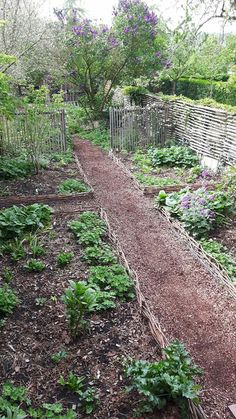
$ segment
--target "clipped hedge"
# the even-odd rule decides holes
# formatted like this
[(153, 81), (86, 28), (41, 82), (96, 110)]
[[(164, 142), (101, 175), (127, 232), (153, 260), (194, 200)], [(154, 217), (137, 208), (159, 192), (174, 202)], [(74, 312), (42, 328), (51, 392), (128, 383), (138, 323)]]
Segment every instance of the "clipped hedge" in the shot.
[[(201, 79), (186, 78), (182, 78), (176, 82), (176, 95), (178, 96), (182, 95), (189, 98), (194, 100), (198, 100), (206, 98), (211, 98), (217, 102), (222, 103), (233, 106), (236, 106), (236, 84), (231, 82), (212, 81)], [(164, 94), (172, 94), (172, 82), (168, 80), (163, 82), (161, 89)]]

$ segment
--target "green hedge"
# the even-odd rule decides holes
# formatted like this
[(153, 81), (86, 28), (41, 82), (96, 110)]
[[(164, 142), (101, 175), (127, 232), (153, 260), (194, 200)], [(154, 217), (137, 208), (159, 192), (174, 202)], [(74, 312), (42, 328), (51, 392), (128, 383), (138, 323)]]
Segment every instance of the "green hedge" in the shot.
[(211, 98), (207, 98), (196, 100), (191, 99), (186, 97), (182, 95), (179, 96), (175, 95), (164, 95), (163, 93), (159, 93), (151, 96), (156, 96), (161, 98), (162, 100), (167, 102), (172, 101), (180, 100), (184, 102), (200, 105), (208, 107), (221, 109), (227, 112), (229, 112), (233, 114), (236, 114), (236, 106), (233, 106), (217, 102)]
[[(191, 99), (196, 100), (207, 98), (211, 98), (217, 102), (233, 106), (236, 106), (236, 84), (231, 82), (209, 81), (210, 80), (198, 79), (182, 78), (176, 82), (176, 95), (182, 95)], [(164, 94), (172, 94), (172, 82), (168, 80), (163, 82), (161, 89)]]

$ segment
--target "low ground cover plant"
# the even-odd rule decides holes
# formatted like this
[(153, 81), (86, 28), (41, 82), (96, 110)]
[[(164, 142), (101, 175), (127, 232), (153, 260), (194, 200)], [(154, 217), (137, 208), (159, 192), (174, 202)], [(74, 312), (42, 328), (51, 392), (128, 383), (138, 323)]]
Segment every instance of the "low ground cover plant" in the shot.
[(106, 265), (113, 264), (117, 262), (117, 259), (113, 252), (112, 248), (108, 245), (103, 243), (100, 246), (98, 245), (86, 247), (84, 251), (83, 258), (89, 265)]
[(63, 267), (69, 264), (72, 260), (74, 256), (73, 252), (64, 252), (60, 253), (57, 257), (57, 262), (58, 266)]
[(9, 380), (3, 384), (2, 388), (2, 392), (0, 398), (0, 411), (1, 419), (21, 419), (25, 418), (46, 419), (52, 419), (56, 418), (65, 419), (73, 419), (76, 417), (76, 413), (72, 409), (68, 409), (64, 415), (63, 413), (64, 409), (62, 403), (43, 403), (40, 407), (36, 408), (32, 407), (32, 403), (28, 396), (27, 392), (27, 388), (23, 386), (17, 386), (13, 385)]
[(122, 265), (118, 264), (114, 264), (109, 266), (96, 266), (90, 267), (89, 272), (88, 282), (92, 285), (96, 285), (100, 287), (100, 289), (107, 291), (112, 291), (116, 297), (123, 301), (134, 298), (135, 294), (134, 293), (134, 285)]
[(99, 216), (95, 213), (91, 211), (87, 211), (82, 214), (78, 220), (75, 220), (68, 223), (68, 226), (73, 232), (80, 243), (85, 246), (92, 246), (101, 243), (102, 239), (106, 232), (106, 226), (103, 220), (101, 220)]
[(51, 359), (54, 363), (58, 364), (61, 360), (65, 359), (68, 355), (68, 353), (63, 349), (60, 350), (56, 353), (52, 354)]
[(3, 270), (2, 274), (2, 278), (5, 283), (9, 284), (13, 278), (13, 273), (11, 269), (7, 267), (6, 266)]
[(234, 261), (227, 248), (221, 244), (216, 240), (210, 239), (202, 239), (201, 238), (200, 243), (205, 251), (211, 256), (221, 265), (232, 280), (236, 285), (236, 262)]
[(2, 286), (0, 286), (0, 318), (10, 314), (12, 313), (14, 308), (19, 302), (19, 300), (15, 292), (6, 284)]
[(14, 239), (27, 233), (32, 232), (45, 227), (48, 226), (51, 220), (51, 216), (53, 211), (48, 205), (40, 204), (33, 204), (26, 206), (13, 206), (4, 210), (0, 212), (0, 240)]
[(157, 177), (145, 175), (141, 173), (136, 173), (135, 176), (140, 183), (146, 186), (153, 186), (162, 187), (176, 185), (180, 184), (181, 183), (177, 180), (173, 178), (167, 177)]
[[(158, 362), (151, 363), (143, 360), (127, 360), (125, 368), (126, 374), (130, 381), (130, 385), (127, 391), (136, 391), (143, 397), (139, 407), (139, 412), (152, 412), (156, 409), (162, 409), (168, 401), (174, 401), (181, 409), (185, 408), (185, 415), (187, 408), (187, 398), (197, 403), (199, 402), (199, 392), (201, 387), (194, 382), (195, 377), (202, 374), (202, 370), (194, 364), (184, 347), (179, 341), (174, 341), (163, 350), (165, 358)], [(183, 400), (186, 400), (186, 402), (183, 406)]]
[(63, 181), (62, 181), (58, 187), (58, 192), (62, 194), (71, 194), (75, 193), (88, 192), (90, 189), (83, 181), (75, 179), (67, 179)]
[(226, 222), (226, 217), (232, 208), (232, 202), (229, 198), (228, 194), (222, 191), (210, 191), (205, 188), (200, 188), (195, 191), (191, 191), (187, 189), (184, 189), (178, 192), (167, 194), (163, 191), (160, 192), (155, 201), (159, 206), (163, 206), (172, 216), (178, 218), (183, 224), (187, 231), (195, 237), (200, 238), (205, 236), (212, 230)]
[(30, 175), (34, 172), (34, 168), (33, 164), (29, 161), (25, 159), (21, 158), (17, 158), (11, 159), (4, 157), (5, 158), (0, 158), (0, 179), (7, 179), (5, 180), (12, 179), (18, 179), (23, 178)]
[(197, 156), (189, 147), (179, 146), (173, 146), (166, 148), (156, 148), (148, 150), (148, 156), (151, 160), (153, 166), (156, 167), (160, 166), (175, 167), (181, 167), (190, 168), (197, 165), (199, 161)]
[(39, 272), (43, 271), (46, 267), (45, 263), (36, 259), (30, 258), (32, 259), (28, 260), (24, 266), (24, 268), (30, 272)]
[(79, 405), (83, 412), (88, 415), (92, 413), (94, 410), (98, 401), (98, 396), (96, 395), (96, 391), (94, 387), (90, 384), (86, 385), (86, 378), (83, 376), (78, 376), (71, 371), (66, 379), (62, 375), (59, 380), (59, 384), (71, 391), (79, 396)]

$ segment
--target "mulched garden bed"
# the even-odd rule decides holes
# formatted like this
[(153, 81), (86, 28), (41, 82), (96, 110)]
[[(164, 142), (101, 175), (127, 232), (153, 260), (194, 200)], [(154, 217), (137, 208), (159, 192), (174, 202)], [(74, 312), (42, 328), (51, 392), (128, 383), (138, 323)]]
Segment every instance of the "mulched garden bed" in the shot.
[[(116, 152), (114, 150), (109, 154), (112, 158), (112, 154), (122, 165), (123, 164), (132, 177), (136, 180), (136, 182), (145, 195), (156, 195), (159, 191), (164, 189), (167, 192), (178, 191), (186, 187), (191, 187), (191, 189), (196, 189), (201, 187), (214, 188), (215, 183), (219, 180), (219, 176), (216, 175), (210, 179), (205, 179), (200, 177), (193, 181), (189, 182), (189, 174), (188, 169), (176, 168), (172, 168), (162, 167), (158, 168), (156, 173), (154, 168), (153, 171), (149, 173), (142, 173), (133, 160), (132, 161), (134, 154), (130, 152), (128, 153)], [(162, 179), (169, 178), (173, 179), (176, 183), (168, 186), (146, 185), (140, 181), (136, 177), (137, 173), (139, 175), (141, 174), (144, 179), (149, 177)]]
[(76, 162), (63, 165), (58, 165), (58, 163), (50, 163), (50, 166), (46, 169), (41, 169), (39, 173), (28, 177), (16, 180), (0, 180), (0, 196), (3, 197), (14, 196), (12, 195), (18, 196), (41, 195), (58, 194), (58, 187), (61, 182), (67, 179), (76, 179), (84, 181), (83, 175), (79, 171)]
[[(64, 289), (68, 286), (68, 280), (86, 280), (88, 266), (81, 259), (82, 247), (76, 242), (72, 233), (68, 231), (67, 222), (78, 217), (78, 214), (54, 214), (52, 229), (45, 233), (40, 233), (39, 237), (46, 251), (46, 255), (39, 258), (46, 264), (46, 269), (40, 273), (28, 273), (23, 266), (26, 259), (21, 260), (14, 264), (7, 256), (3, 257), (2, 267), (8, 267), (13, 271), (12, 288), (17, 291), (21, 302), (12, 315), (1, 330), (0, 356), (0, 384), (10, 380), (16, 385), (23, 385), (27, 387), (29, 396), (32, 400), (34, 406), (40, 405), (44, 402), (53, 403), (60, 401), (66, 409), (77, 403), (76, 397), (62, 389), (58, 382), (61, 375), (67, 376), (70, 371), (78, 375), (85, 375), (89, 382), (93, 382), (99, 396), (100, 402), (91, 417), (102, 419), (107, 418), (117, 419), (128, 418), (134, 418), (133, 409), (137, 407), (138, 397), (125, 393), (126, 381), (121, 363), (122, 357), (128, 357), (151, 360), (159, 359), (156, 344), (151, 335), (148, 327), (141, 317), (136, 302), (118, 303), (117, 309), (91, 315), (91, 330), (72, 343), (68, 333), (63, 304), (60, 299)], [(70, 264), (62, 269), (57, 266), (56, 257), (62, 251), (73, 252), (75, 256)], [(143, 418), (178, 418), (178, 413), (174, 407), (170, 406), (164, 412), (157, 415), (142, 415)], [(54, 364), (50, 356), (63, 348), (69, 355), (58, 364)], [(44, 298), (44, 305), (37, 305), (38, 298)], [(83, 413), (78, 413), (78, 418), (86, 417)]]

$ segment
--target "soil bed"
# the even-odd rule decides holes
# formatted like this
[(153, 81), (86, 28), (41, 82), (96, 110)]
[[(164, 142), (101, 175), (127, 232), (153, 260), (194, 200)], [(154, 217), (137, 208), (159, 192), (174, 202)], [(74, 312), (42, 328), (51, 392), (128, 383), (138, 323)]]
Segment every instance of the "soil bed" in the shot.
[[(39, 406), (43, 402), (54, 403), (60, 401), (66, 409), (77, 403), (76, 397), (65, 391), (57, 382), (61, 375), (67, 376), (70, 371), (78, 375), (85, 375), (89, 381), (93, 382), (100, 399), (99, 405), (93, 413), (92, 417), (101, 419), (110, 418), (114, 419), (133, 418), (133, 409), (137, 407), (138, 398), (125, 392), (126, 383), (121, 363), (122, 357), (131, 357), (140, 359), (155, 360), (159, 359), (156, 345), (147, 326), (141, 317), (135, 301), (123, 304), (117, 303), (117, 309), (92, 315), (90, 332), (72, 342), (68, 334), (63, 304), (60, 299), (64, 289), (68, 286), (68, 280), (86, 280), (88, 266), (81, 260), (82, 249), (66, 226), (69, 220), (77, 218), (78, 214), (65, 214), (59, 213), (54, 215), (53, 228), (46, 233), (39, 233), (40, 240), (46, 251), (46, 255), (40, 258), (46, 265), (46, 269), (41, 273), (27, 273), (23, 267), (26, 259), (21, 260), (14, 264), (7, 256), (3, 257), (2, 267), (8, 267), (13, 271), (12, 288), (17, 291), (21, 302), (12, 315), (1, 330), (0, 355), (0, 383), (10, 380), (16, 385), (25, 385), (33, 402), (33, 406)], [(67, 267), (59, 268), (56, 263), (56, 256), (63, 251), (73, 252), (75, 256), (72, 261)], [(143, 415), (142, 418), (162, 418), (173, 419), (178, 418), (178, 412), (170, 405), (164, 412), (156, 415)], [(53, 363), (50, 356), (63, 348), (69, 355), (58, 364)], [(36, 304), (36, 298), (46, 298), (45, 304), (41, 306)], [(79, 412), (77, 418), (88, 417)]]
[[(130, 152), (128, 153), (117, 152), (113, 151), (114, 156), (118, 158), (126, 167), (134, 177), (135, 177), (141, 188), (145, 189), (145, 192), (164, 189), (167, 190), (179, 190), (182, 188), (187, 187), (191, 188), (204, 187), (210, 188), (212, 185), (213, 189), (215, 182), (219, 180), (219, 176), (214, 175), (211, 179), (207, 179), (200, 177), (196, 178), (193, 182), (188, 180), (190, 176), (189, 169), (179, 168), (173, 168), (161, 167), (155, 168), (149, 173), (143, 173), (135, 163), (132, 159), (133, 159), (134, 154)], [(153, 185), (149, 185), (145, 182), (145, 178), (150, 178), (150, 176), (154, 179), (163, 179), (168, 178), (173, 179), (173, 185), (163, 186)], [(139, 181), (139, 179), (135, 176), (141, 174), (143, 175), (144, 182)]]
[(37, 174), (26, 177), (19, 180), (0, 180), (0, 197), (9, 196), (20, 196), (39, 195), (58, 194), (58, 187), (61, 182), (67, 179), (76, 179), (84, 181), (83, 176), (79, 172), (77, 164), (74, 162), (61, 166), (55, 163), (51, 163), (47, 169), (43, 169)]

